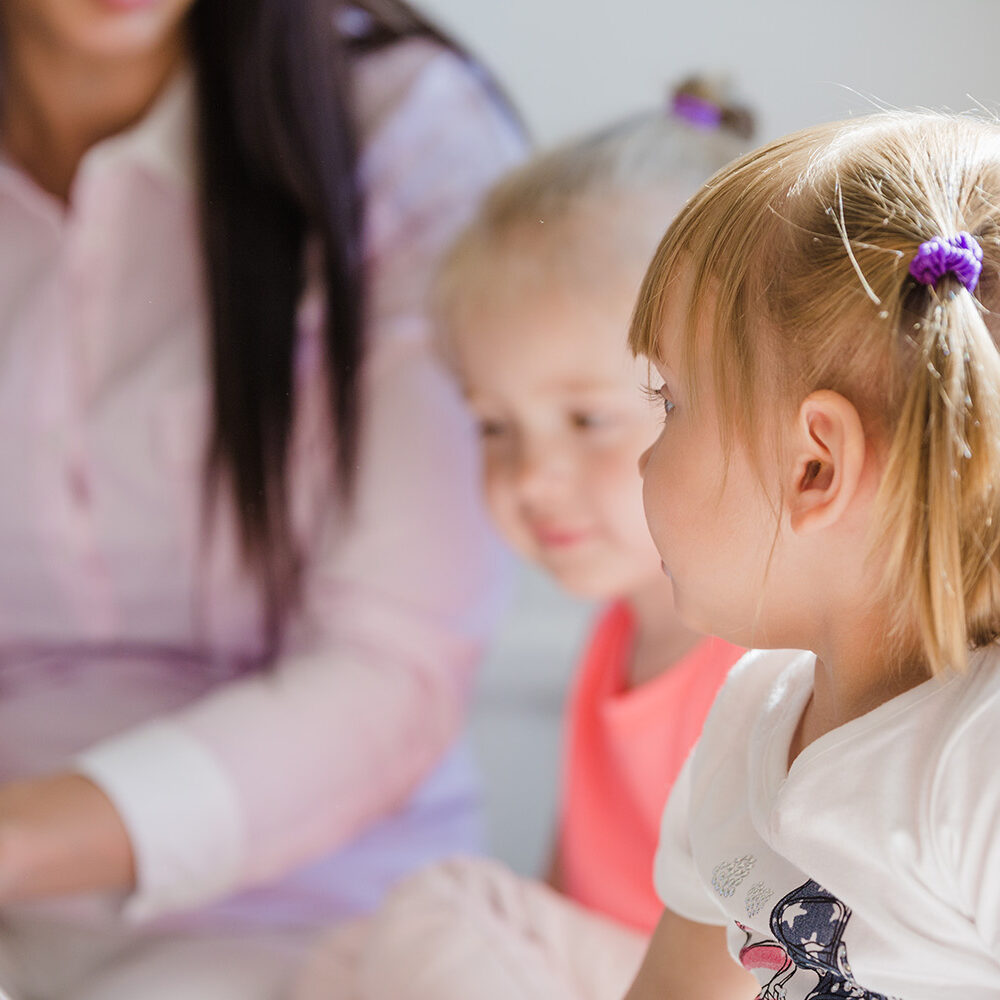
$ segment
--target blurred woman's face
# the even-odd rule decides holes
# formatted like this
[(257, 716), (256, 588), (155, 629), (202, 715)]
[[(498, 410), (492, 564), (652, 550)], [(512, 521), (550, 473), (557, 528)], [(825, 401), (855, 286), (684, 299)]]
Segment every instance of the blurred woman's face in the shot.
[(180, 36), (184, 17), (195, 0), (3, 0), (0, 4), (0, 20), (7, 45), (16, 47), (18, 41), (30, 37), (36, 45), (40, 43), (70, 58), (97, 59), (139, 58), (160, 49)]

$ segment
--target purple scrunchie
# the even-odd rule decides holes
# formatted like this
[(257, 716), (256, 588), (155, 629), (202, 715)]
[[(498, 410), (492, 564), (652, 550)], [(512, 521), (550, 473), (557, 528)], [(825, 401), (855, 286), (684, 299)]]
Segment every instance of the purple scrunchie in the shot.
[(701, 98), (689, 93), (679, 93), (674, 98), (672, 104), (673, 113), (694, 126), (705, 129), (715, 129), (721, 124), (722, 116), (722, 108), (714, 102)]
[(951, 238), (937, 237), (921, 244), (909, 266), (909, 273), (918, 283), (933, 286), (947, 273), (952, 273), (970, 293), (976, 288), (982, 269), (983, 252), (979, 242), (971, 235), (964, 231)]

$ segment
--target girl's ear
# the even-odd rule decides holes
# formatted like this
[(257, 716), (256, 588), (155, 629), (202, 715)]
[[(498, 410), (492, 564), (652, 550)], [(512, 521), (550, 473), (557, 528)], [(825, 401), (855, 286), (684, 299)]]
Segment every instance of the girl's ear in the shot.
[(805, 534), (834, 525), (846, 511), (857, 492), (865, 463), (866, 441), (861, 419), (855, 407), (844, 396), (830, 390), (819, 390), (806, 397), (800, 406), (796, 421), (791, 451), (794, 458), (792, 478), (787, 494), (791, 530), (797, 534)]

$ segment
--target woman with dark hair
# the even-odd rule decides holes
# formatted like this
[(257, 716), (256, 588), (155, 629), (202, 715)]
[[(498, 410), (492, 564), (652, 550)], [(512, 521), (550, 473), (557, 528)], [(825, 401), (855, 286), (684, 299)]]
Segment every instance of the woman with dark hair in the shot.
[(2, 0), (0, 19), (0, 454), (6, 473), (0, 505), (0, 984), (27, 997), (270, 997), (315, 925), (369, 909), (403, 871), (475, 843), (474, 783), (455, 744), (468, 682), (492, 613), (494, 554), (476, 496), (473, 443), (457, 396), (428, 351), (423, 295), (435, 257), (492, 179), (520, 155), (521, 134), (476, 68), (398, 0), (343, 7), (334, 0)]

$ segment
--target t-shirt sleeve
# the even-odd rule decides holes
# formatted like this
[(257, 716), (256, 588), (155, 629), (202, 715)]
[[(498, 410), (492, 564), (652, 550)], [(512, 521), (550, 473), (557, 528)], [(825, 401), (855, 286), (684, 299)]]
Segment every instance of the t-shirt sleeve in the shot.
[(707, 889), (698, 872), (692, 850), (689, 821), (692, 773), (697, 746), (689, 755), (674, 784), (662, 817), (659, 842), (654, 861), (654, 884), (659, 898), (668, 909), (687, 919), (700, 923), (726, 925), (729, 921)]

